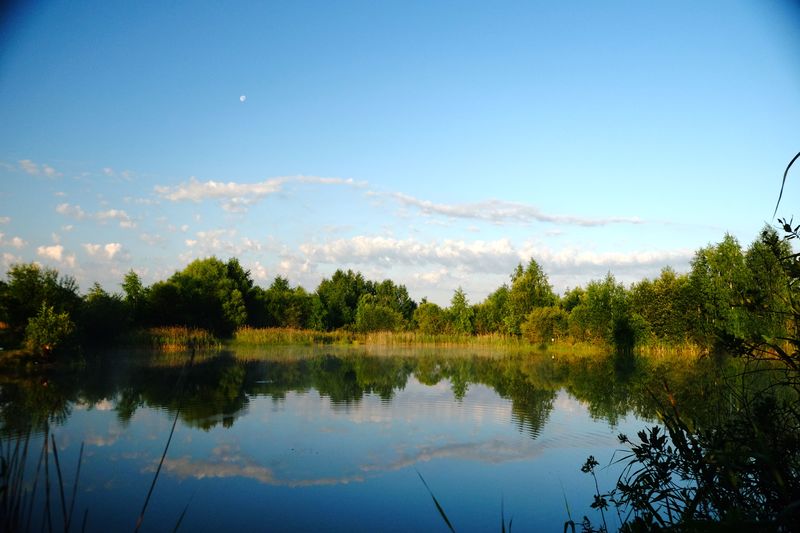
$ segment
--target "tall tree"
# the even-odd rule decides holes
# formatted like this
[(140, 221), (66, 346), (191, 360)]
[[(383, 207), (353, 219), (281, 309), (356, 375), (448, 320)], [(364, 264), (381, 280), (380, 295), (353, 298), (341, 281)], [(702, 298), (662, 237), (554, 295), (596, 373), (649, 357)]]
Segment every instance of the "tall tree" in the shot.
[(509, 333), (516, 335), (521, 334), (520, 325), (535, 307), (543, 307), (556, 305), (556, 298), (547, 276), (536, 261), (532, 257), (524, 270), (522, 264), (518, 265), (511, 277), (511, 286), (508, 299), (508, 312), (506, 320), (506, 326)]
[(474, 334), (474, 323), (473, 325), (474, 313), (472, 308), (469, 304), (465, 293), (461, 287), (457, 287), (459, 288), (454, 292), (448, 312), (452, 328), (456, 333), (463, 334)]
[(8, 341), (14, 345), (23, 342), (29, 319), (39, 314), (43, 305), (51, 307), (56, 316), (66, 312), (70, 320), (74, 320), (78, 313), (81, 303), (77, 284), (72, 277), (59, 275), (55, 269), (42, 267), (34, 263), (12, 265), (7, 274), (7, 280), (0, 295), (0, 304), (8, 326)]

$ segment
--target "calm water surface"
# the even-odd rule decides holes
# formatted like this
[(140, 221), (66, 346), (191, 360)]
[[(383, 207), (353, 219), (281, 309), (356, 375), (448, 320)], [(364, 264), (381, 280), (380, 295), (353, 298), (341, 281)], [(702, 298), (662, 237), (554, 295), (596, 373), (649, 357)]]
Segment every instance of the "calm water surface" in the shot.
[[(142, 524), (142, 531), (172, 531), (185, 508), (181, 531), (445, 531), (445, 526), (419, 476), (423, 476), (458, 531), (499, 531), (501, 502), (516, 531), (561, 531), (569, 513), (577, 523), (585, 513), (597, 524), (601, 516), (589, 508), (595, 482), (579, 468), (590, 454), (606, 466), (619, 446), (618, 433), (634, 435), (656, 418), (651, 391), (655, 378), (670, 377), (679, 400), (694, 406), (708, 405), (717, 369), (712, 362), (680, 366), (633, 360), (460, 350), (379, 350), (294, 347), (198, 355), (188, 368), (188, 354), (103, 353), (80, 369), (38, 376), (3, 376), (0, 385), (4, 454), (30, 435), (24, 487), (30, 491), (47, 431), (55, 437), (68, 507), (81, 444), (85, 444), (72, 522), (80, 522), (87, 509), (87, 531), (133, 530), (177, 416), (177, 424)], [(40, 473), (30, 528), (37, 531), (47, 514)], [(51, 457), (51, 514), (55, 529), (62, 529), (61, 506)], [(608, 468), (598, 472), (601, 488), (612, 488), (619, 470)], [(711, 415), (698, 408), (697, 418)]]

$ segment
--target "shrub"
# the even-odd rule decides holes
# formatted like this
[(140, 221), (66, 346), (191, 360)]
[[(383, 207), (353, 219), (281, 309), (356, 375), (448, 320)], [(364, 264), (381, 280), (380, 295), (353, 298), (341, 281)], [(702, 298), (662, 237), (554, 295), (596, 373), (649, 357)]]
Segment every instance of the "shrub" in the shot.
[(74, 330), (74, 325), (67, 312), (56, 313), (53, 307), (43, 303), (37, 315), (30, 318), (27, 325), (25, 338), (28, 348), (37, 353), (44, 355), (49, 355), (63, 345)]

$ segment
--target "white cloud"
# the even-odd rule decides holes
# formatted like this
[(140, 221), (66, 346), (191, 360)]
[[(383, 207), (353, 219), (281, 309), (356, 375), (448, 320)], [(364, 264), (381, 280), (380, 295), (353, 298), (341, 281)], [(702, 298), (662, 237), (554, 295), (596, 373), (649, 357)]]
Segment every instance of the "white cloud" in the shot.
[(62, 245), (54, 245), (50, 246), (39, 246), (37, 249), (37, 254), (42, 257), (48, 258), (60, 262), (62, 259), (64, 248)]
[(6, 238), (4, 233), (0, 232), (0, 246), (10, 246), (19, 249), (27, 245), (27, 242), (21, 238), (17, 236), (7, 239)]
[(62, 175), (53, 168), (46, 164), (42, 164), (42, 171), (45, 175), (49, 177), (54, 177)]
[(438, 215), (454, 218), (481, 220), (497, 224), (504, 223), (524, 223), (539, 222), (583, 226), (602, 226), (612, 224), (640, 224), (644, 222), (637, 217), (606, 217), (596, 218), (567, 215), (552, 215), (541, 212), (537, 207), (526, 204), (491, 199), (473, 203), (457, 204), (445, 204), (432, 202), (401, 193), (392, 193), (388, 195), (405, 206), (415, 208), (427, 215)]
[(540, 263), (557, 267), (652, 265), (685, 260), (691, 257), (692, 251), (686, 249), (659, 251), (599, 252), (575, 248), (567, 248), (557, 251), (535, 245), (516, 246), (508, 239), (489, 241), (480, 240), (469, 242), (458, 240), (450, 240), (422, 242), (414, 239), (397, 239), (379, 236), (357, 236), (347, 239), (340, 239), (322, 244), (303, 243), (299, 248), (303, 255), (313, 261), (336, 264), (399, 264), (412, 265), (435, 264), (446, 266), (464, 266), (478, 272), (499, 272), (505, 272), (519, 262), (525, 262), (532, 257)]
[(8, 269), (11, 265), (21, 263), (23, 258), (14, 255), (10, 253), (3, 253), (2, 256), (3, 266)]
[(56, 208), (56, 212), (62, 215), (71, 217), (80, 220), (84, 219), (86, 216), (86, 214), (79, 205), (72, 205), (68, 203), (61, 203)]
[(23, 171), (31, 175), (39, 175), (39, 169), (38, 165), (31, 161), (32, 160), (20, 160), (19, 163), (20, 166)]
[(74, 205), (67, 203), (61, 203), (56, 208), (56, 212), (62, 215), (70, 217), (79, 220), (90, 218), (103, 222), (110, 220), (115, 220), (119, 222), (119, 226), (123, 228), (135, 228), (136, 224), (125, 210), (111, 209), (90, 214), (86, 212), (78, 205)]
[(11, 218), (7, 216), (4, 216), (0, 217), (0, 224), (6, 224), (10, 223), (11, 219)]
[(115, 174), (114, 170), (110, 167), (104, 167), (102, 170), (103, 174), (109, 177), (113, 177)]
[(253, 277), (257, 280), (261, 280), (263, 281), (269, 279), (269, 273), (266, 267), (263, 266), (259, 261), (255, 261), (250, 267), (249, 269)]
[(394, 264), (409, 265), (437, 264), (451, 267), (468, 264), (474, 266), (478, 271), (487, 270), (492, 271), (507, 270), (509, 265), (519, 260), (519, 253), (508, 239), (469, 242), (453, 240), (422, 242), (411, 239), (399, 239), (377, 236), (358, 236), (348, 239), (338, 239), (325, 244), (302, 244), (299, 249), (305, 257), (313, 261), (336, 264), (381, 264), (387, 267)]
[(48, 177), (57, 177), (63, 175), (51, 166), (46, 164), (38, 164), (28, 159), (18, 161), (18, 163), (22, 171), (30, 175), (38, 176), (43, 174)]
[(119, 226), (123, 228), (133, 228), (137, 226), (131, 218), (124, 210), (111, 209), (109, 210), (97, 212), (94, 216), (100, 221), (115, 220), (119, 222)]
[(107, 243), (104, 247), (104, 251), (106, 255), (109, 259), (113, 259), (119, 253), (123, 246), (119, 243)]
[(164, 237), (158, 234), (153, 234), (143, 233), (139, 235), (139, 239), (149, 245), (154, 246), (162, 244), (167, 240)]
[(83, 246), (86, 251), (89, 255), (94, 256), (99, 252), (101, 248), (100, 244), (85, 243)]
[(119, 243), (108, 243), (103, 245), (101, 244), (85, 243), (83, 246), (87, 253), (91, 256), (97, 256), (101, 255), (110, 260), (112, 260), (119, 254), (122, 249), (122, 245)]
[(193, 177), (187, 182), (174, 186), (156, 186), (155, 191), (160, 197), (174, 202), (183, 201), (200, 202), (206, 200), (217, 200), (224, 210), (231, 212), (244, 212), (250, 206), (266, 197), (280, 192), (285, 183), (306, 183), (330, 185), (363, 186), (364, 185), (351, 179), (318, 177), (312, 176), (296, 176), (294, 177), (276, 177), (253, 183), (221, 182), (211, 180), (202, 182)]
[(37, 249), (37, 254), (41, 257), (53, 260), (59, 263), (63, 263), (73, 268), (76, 266), (76, 259), (74, 254), (65, 254), (63, 245), (58, 244), (48, 246), (39, 246)]

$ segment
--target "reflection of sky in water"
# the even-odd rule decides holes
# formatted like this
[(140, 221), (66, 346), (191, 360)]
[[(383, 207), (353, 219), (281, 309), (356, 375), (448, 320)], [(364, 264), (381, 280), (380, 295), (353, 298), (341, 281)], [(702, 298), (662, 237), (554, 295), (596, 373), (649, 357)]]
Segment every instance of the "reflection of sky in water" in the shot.
[[(179, 422), (144, 522), (150, 530), (171, 530), (187, 502), (189, 506), (182, 530), (250, 530), (271, 529), (365, 531), (388, 530), (441, 530), (442, 523), (415, 470), (423, 474), (458, 530), (496, 530), (502, 496), (507, 517), (514, 516), (514, 528), (559, 530), (567, 518), (565, 496), (575, 519), (590, 511), (592, 480), (579, 469), (588, 455), (593, 454), (605, 464), (617, 446), (616, 435), (621, 431), (633, 434), (644, 424), (630, 417), (613, 429), (605, 422), (592, 419), (583, 405), (563, 391), (556, 394), (540, 434), (534, 440), (516, 424), (511, 401), (501, 398), (489, 387), (471, 383), (463, 400), (455, 400), (448, 381), (427, 387), (411, 377), (389, 402), (369, 393), (359, 401), (335, 404), (315, 391), (286, 393), (284, 400), (251, 396), (247, 409), (229, 429), (218, 423), (209, 430), (193, 429)], [(77, 509), (89, 508), (88, 530), (127, 529), (134, 525), (171, 427), (172, 415), (165, 411), (140, 407), (126, 425), (118, 420), (112, 401), (104, 400), (93, 406), (76, 405), (67, 424), (55, 429), (67, 487), (71, 485), (80, 442), (86, 445)], [(600, 471), (602, 486), (613, 487), (616, 473)]]

